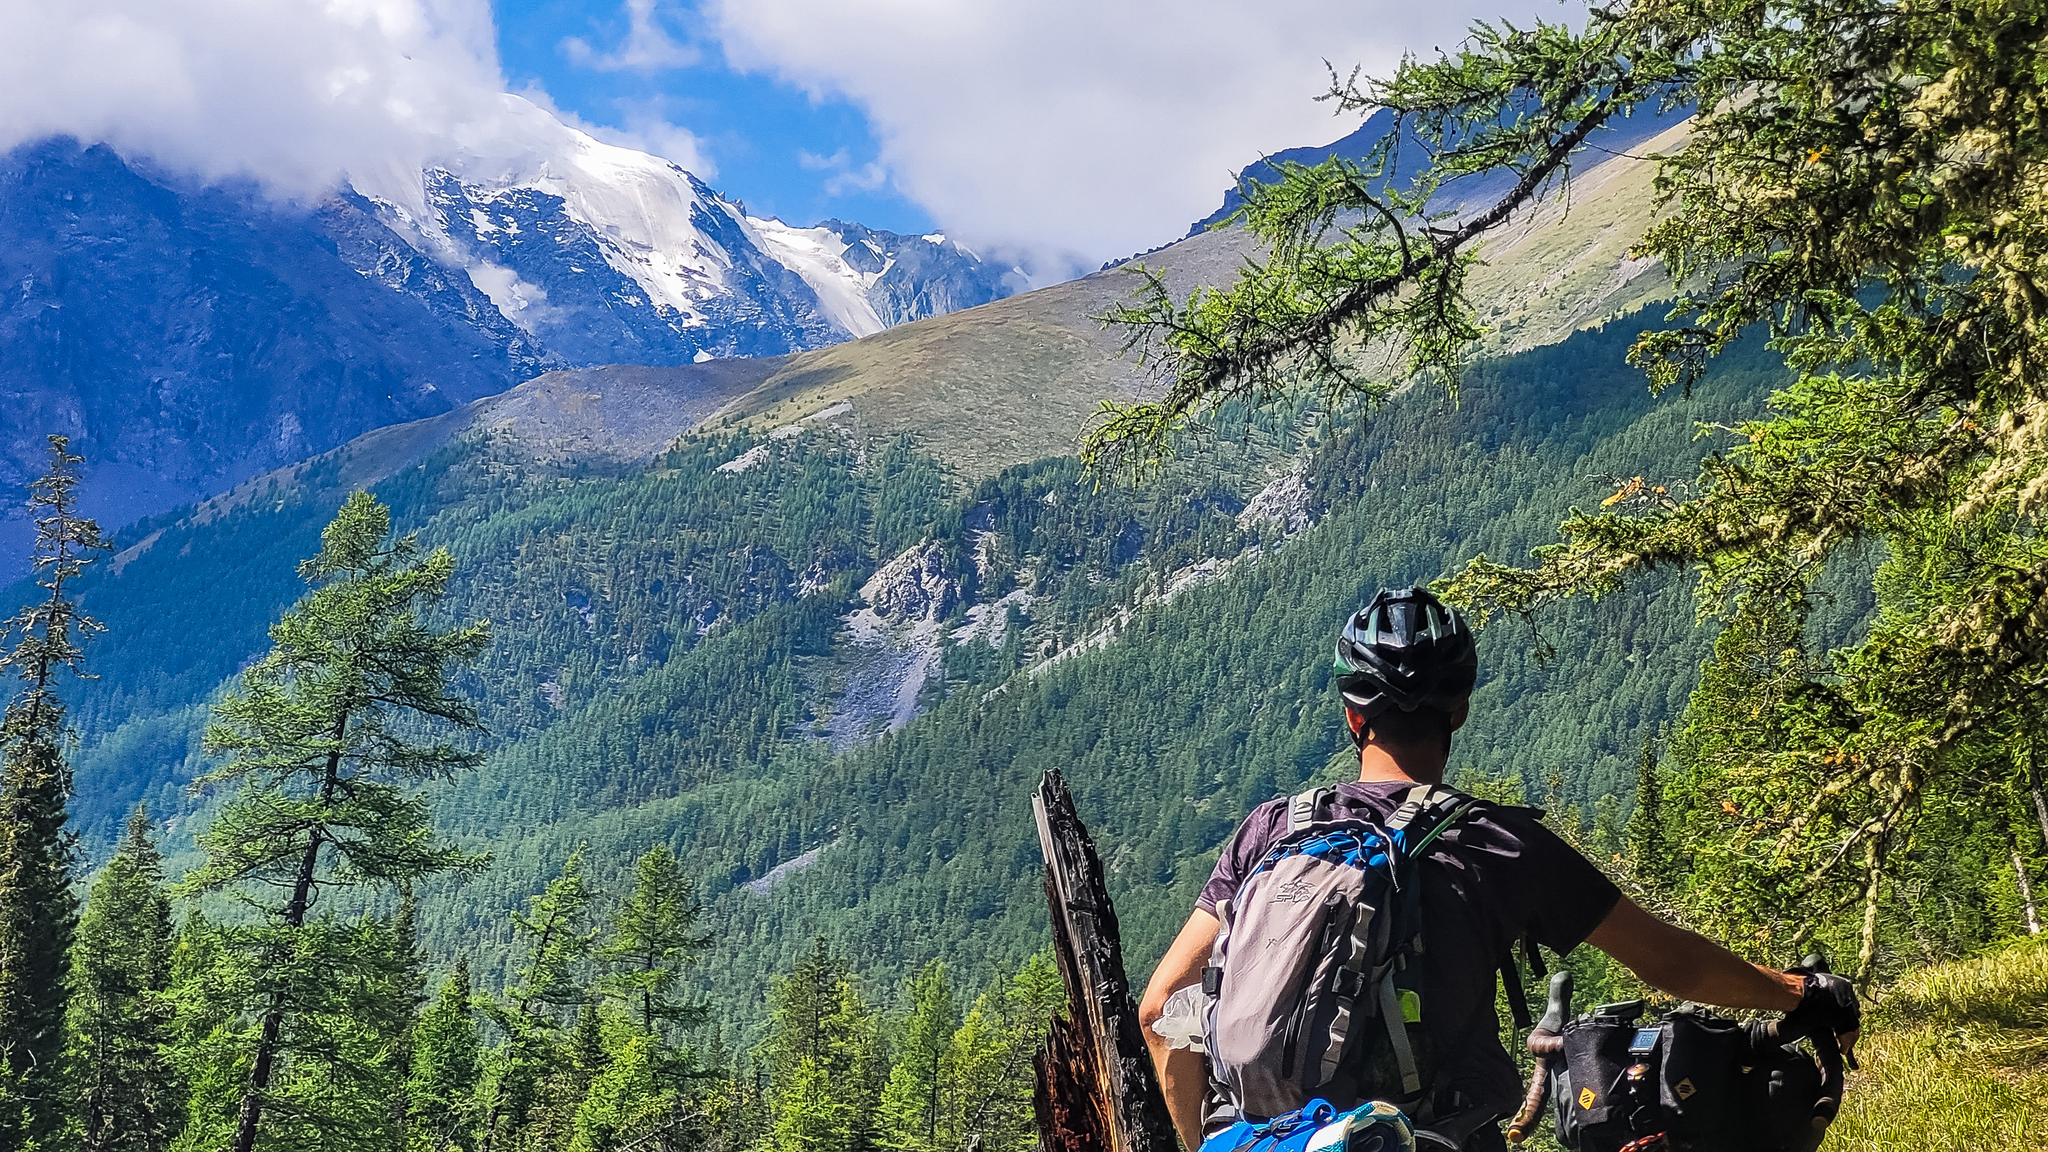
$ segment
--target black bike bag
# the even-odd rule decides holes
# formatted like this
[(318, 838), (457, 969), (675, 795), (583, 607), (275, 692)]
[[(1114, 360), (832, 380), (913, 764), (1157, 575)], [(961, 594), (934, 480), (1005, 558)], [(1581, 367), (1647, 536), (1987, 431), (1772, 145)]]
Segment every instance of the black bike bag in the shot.
[(1574, 1152), (1611, 1152), (1661, 1134), (1670, 1152), (1816, 1152), (1823, 1131), (1812, 1124), (1816, 1100), (1822, 1095), (1822, 1077), (1813, 1057), (1797, 1046), (1771, 1043), (1766, 1033), (1703, 1011), (1681, 1010), (1644, 1018), (1640, 1001), (1603, 1007), (1563, 1026), (1562, 1061), (1553, 1062), (1551, 1093), (1559, 1142)]

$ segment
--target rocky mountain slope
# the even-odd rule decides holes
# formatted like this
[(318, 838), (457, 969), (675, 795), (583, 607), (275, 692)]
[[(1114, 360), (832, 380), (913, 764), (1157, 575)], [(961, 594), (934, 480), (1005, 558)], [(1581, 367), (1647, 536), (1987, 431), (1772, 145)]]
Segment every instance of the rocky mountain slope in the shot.
[[(1357, 130), (1328, 145), (1285, 149), (1266, 156), (1239, 171), (1237, 186), (1227, 190), (1218, 209), (1191, 226), (1188, 235), (1197, 235), (1233, 215), (1243, 204), (1243, 186), (1278, 183), (1287, 164), (1314, 166), (1335, 157), (1367, 165), (1395, 123), (1393, 113), (1383, 109), (1370, 116)], [(1608, 121), (1588, 138), (1581, 156), (1591, 166), (1612, 157), (1656, 151), (1652, 139), (1672, 129), (1690, 113), (1683, 109), (1662, 110), (1646, 102)], [(1498, 198), (1515, 183), (1513, 173), (1493, 172), (1454, 180), (1444, 185), (1433, 206), (1446, 212), (1463, 212)], [(1400, 139), (1387, 180), (1402, 189), (1407, 178), (1428, 167), (1429, 153), (1410, 131)]]
[[(1456, 408), (1414, 393), (1364, 427), (1278, 412), (1186, 458), (1145, 489), (1095, 488), (1066, 455), (967, 478), (903, 436), (876, 436), (841, 414), (756, 429), (717, 422), (638, 462), (641, 410), (622, 382), (562, 373), (476, 405), (509, 417), (414, 456), (446, 428), (425, 421), (374, 467), (401, 528), (454, 551), (460, 571), (440, 619), (488, 619), (495, 641), (461, 685), (484, 708), (486, 767), (432, 793), (443, 826), (495, 863), (459, 890), (423, 892), (423, 934), (433, 954), (467, 953), (489, 987), (500, 977), (503, 920), (583, 842), (592, 881), (609, 885), (647, 844), (666, 842), (692, 863), (719, 941), (702, 977), (741, 1021), (760, 982), (821, 932), (880, 979), (937, 954), (973, 980), (1032, 951), (1043, 919), (1024, 793), (1045, 763), (1064, 766), (1103, 841), (1137, 963), (1163, 943), (1234, 811), (1322, 771), (1341, 741), (1327, 707), (1327, 624), (1376, 584), (1431, 578), (1479, 551), (1510, 558), (1549, 538), (1569, 506), (1597, 504), (1614, 472), (1680, 479), (1696, 468), (1695, 422), (1736, 420), (1782, 380), (1768, 365), (1725, 364), (1689, 397), (1653, 398), (1620, 359), (1632, 323), (1480, 366)], [(265, 629), (305, 587), (292, 573), (347, 490), (369, 478), (340, 453), (259, 481), (194, 516), (157, 522), (79, 587), (85, 606), (112, 629), (91, 655), (100, 679), (74, 692), (78, 827), (98, 845), (138, 798), (173, 823), (166, 840), (180, 854), (218, 797), (187, 790), (207, 761), (198, 742), (212, 695), (266, 646)], [(1702, 646), (1682, 588), (1655, 583), (1558, 622), (1574, 640), (1570, 660), (1543, 662), (1513, 625), (1488, 634), (1484, 716), (1461, 738), (1458, 767), (1540, 781), (1547, 766), (1570, 766), (1569, 803), (1587, 804), (1631, 779), (1641, 735), (1681, 705)], [(641, 376), (636, 394), (710, 406), (724, 384), (697, 379), (703, 365)], [(616, 453), (543, 454), (588, 438)], [(353, 446), (396, 443), (392, 428)]]
[[(643, 366), (611, 365), (549, 372), (509, 390), (422, 420), (378, 429), (326, 454), (255, 479), (201, 506), (202, 516), (317, 467), (333, 467), (351, 483), (374, 484), (461, 438), (480, 435), (532, 460), (643, 461), (688, 432), (734, 427), (773, 437), (824, 424), (871, 438), (909, 435), (958, 476), (972, 480), (1074, 449), (1077, 436), (1104, 399), (1129, 401), (1153, 395), (1157, 384), (1142, 365), (1117, 355), (1121, 338), (1095, 320), (1135, 284), (1127, 266), (962, 310), (900, 324), (864, 338), (788, 355)], [(1654, 264), (1629, 259), (1625, 246), (1650, 220), (1649, 165), (1629, 156), (1590, 164), (1576, 179), (1572, 196), (1539, 206), (1494, 237), (1469, 282), (1471, 300), (1491, 331), (1481, 349), (1495, 358), (1550, 344), (1666, 296), (1671, 288)], [(1253, 249), (1241, 230), (1201, 232), (1137, 261), (1164, 274), (1177, 291), (1226, 283)], [(881, 246), (887, 235), (830, 222), (805, 232)], [(1642, 142), (1646, 150), (1677, 147), (1684, 141), (1681, 126)], [(923, 280), (931, 291), (942, 290), (943, 280)]]
[[(373, 196), (351, 188), (315, 205), (278, 204), (250, 188), (199, 186), (103, 148), (52, 139), (0, 157), (0, 384), (0, 489), (16, 490), (41, 468), (44, 435), (64, 432), (88, 460), (86, 508), (111, 526), (218, 493), (251, 476), (323, 452), (371, 429), (444, 413), (552, 369), (619, 363), (669, 365), (815, 349), (1012, 293), (1019, 278), (940, 235), (902, 236), (832, 220), (808, 229), (750, 216), (687, 172), (656, 157), (601, 143), (515, 96), (505, 98), (524, 145), (509, 155), (459, 157)], [(18, 512), (0, 507), (0, 571), (17, 571), (27, 532)]]

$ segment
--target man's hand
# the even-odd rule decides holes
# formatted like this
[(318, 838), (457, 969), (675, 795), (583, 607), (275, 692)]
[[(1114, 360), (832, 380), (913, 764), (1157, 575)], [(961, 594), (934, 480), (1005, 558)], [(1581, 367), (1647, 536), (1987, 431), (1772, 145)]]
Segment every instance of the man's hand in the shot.
[(1860, 1032), (1861, 1015), (1859, 998), (1853, 984), (1842, 976), (1793, 968), (1792, 973), (1803, 977), (1804, 985), (1799, 1005), (1786, 1015), (1781, 1032), (1786, 1037), (1835, 1035), (1845, 1057), (1853, 1061), (1853, 1046)]

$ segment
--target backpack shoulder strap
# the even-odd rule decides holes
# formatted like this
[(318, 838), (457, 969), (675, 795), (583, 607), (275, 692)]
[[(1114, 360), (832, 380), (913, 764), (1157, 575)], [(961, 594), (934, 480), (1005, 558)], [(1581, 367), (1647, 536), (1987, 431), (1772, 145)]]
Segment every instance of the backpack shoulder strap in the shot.
[(1316, 787), (1301, 792), (1290, 799), (1287, 810), (1287, 825), (1286, 832), (1290, 835), (1314, 823), (1318, 813), (1324, 808), (1327, 797), (1334, 790), (1327, 787)]
[(1389, 832), (1398, 834), (1406, 841), (1405, 854), (1412, 857), (1417, 855), (1465, 814), (1477, 801), (1463, 793), (1443, 785), (1418, 784), (1404, 792), (1386, 826)]

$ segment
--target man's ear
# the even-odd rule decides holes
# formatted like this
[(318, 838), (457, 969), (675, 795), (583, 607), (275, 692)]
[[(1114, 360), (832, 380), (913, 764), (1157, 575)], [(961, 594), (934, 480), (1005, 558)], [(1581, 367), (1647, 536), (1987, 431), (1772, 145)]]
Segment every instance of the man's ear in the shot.
[(1470, 697), (1468, 696), (1459, 702), (1450, 712), (1450, 725), (1452, 732), (1462, 727), (1468, 720), (1470, 716)]

